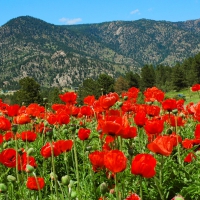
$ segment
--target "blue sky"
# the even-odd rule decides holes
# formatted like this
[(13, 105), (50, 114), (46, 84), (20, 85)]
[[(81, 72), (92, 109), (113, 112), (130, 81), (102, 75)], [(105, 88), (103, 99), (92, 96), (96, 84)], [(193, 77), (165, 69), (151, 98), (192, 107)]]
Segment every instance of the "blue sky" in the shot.
[(84, 24), (97, 23), (120, 20), (125, 21), (129, 21), (141, 19), (143, 18), (155, 20), (164, 20), (173, 22), (191, 20), (196, 19), (200, 19), (200, 0), (0, 0), (0, 26), (1, 26), (13, 18), (27, 15), (41, 19), (45, 21), (56, 25), (75, 24)]

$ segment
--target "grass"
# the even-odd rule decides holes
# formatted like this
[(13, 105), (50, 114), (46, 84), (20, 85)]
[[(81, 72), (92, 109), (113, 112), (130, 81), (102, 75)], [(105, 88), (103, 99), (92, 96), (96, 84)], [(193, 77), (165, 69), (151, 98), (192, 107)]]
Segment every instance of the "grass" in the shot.
[(183, 89), (177, 92), (178, 91), (173, 91), (167, 92), (165, 96), (168, 98), (168, 97), (171, 98), (180, 98), (179, 95), (182, 96), (182, 94), (185, 98), (186, 102), (185, 102), (186, 104), (190, 102), (198, 103), (200, 100), (200, 93), (196, 92), (192, 92), (190, 88), (186, 88), (184, 89)]

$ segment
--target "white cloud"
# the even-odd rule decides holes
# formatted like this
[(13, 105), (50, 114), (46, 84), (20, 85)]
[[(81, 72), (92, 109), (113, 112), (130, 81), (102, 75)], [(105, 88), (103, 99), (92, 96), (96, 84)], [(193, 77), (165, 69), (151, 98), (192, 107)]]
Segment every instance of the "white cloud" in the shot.
[(80, 18), (68, 19), (70, 18), (62, 18), (60, 19), (59, 20), (59, 21), (67, 25), (70, 25), (75, 24), (83, 20)]
[(132, 15), (135, 14), (140, 14), (139, 9), (137, 9), (132, 11), (131, 12), (130, 14)]

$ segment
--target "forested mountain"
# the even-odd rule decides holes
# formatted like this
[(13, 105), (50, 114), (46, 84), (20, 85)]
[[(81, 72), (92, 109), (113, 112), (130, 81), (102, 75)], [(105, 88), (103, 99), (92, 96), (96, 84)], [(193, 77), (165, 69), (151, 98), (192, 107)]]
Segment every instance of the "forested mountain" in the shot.
[(181, 22), (156, 21), (144, 19), (133, 21), (117, 21), (93, 24), (61, 26), (50, 24), (38, 19), (28, 16), (24, 16), (10, 20), (0, 28), (0, 83), (2, 87), (7, 89), (16, 88), (19, 80), (24, 77), (31, 76), (43, 86), (49, 87), (56, 86), (66, 87), (77, 86), (85, 79), (89, 77), (96, 78), (103, 73), (108, 74), (115, 78), (129, 71), (138, 72), (145, 64), (174, 66), (178, 62), (182, 62), (187, 58), (196, 55), (200, 50), (200, 20), (196, 20)]

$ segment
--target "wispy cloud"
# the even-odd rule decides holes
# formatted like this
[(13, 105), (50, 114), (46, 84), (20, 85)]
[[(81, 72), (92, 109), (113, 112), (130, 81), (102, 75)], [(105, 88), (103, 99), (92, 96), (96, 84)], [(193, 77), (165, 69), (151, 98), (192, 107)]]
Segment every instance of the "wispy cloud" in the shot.
[(75, 24), (83, 20), (80, 18), (68, 19), (70, 18), (62, 18), (60, 19), (59, 20), (59, 21), (67, 25), (70, 25)]
[(131, 15), (136, 14), (140, 14), (140, 13), (139, 9), (137, 9), (130, 12)]

